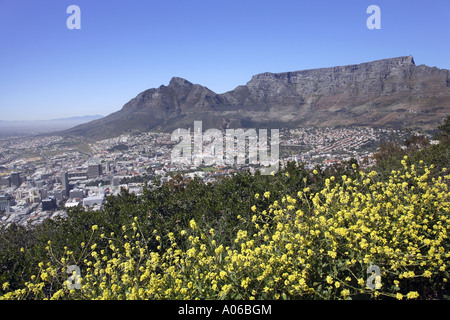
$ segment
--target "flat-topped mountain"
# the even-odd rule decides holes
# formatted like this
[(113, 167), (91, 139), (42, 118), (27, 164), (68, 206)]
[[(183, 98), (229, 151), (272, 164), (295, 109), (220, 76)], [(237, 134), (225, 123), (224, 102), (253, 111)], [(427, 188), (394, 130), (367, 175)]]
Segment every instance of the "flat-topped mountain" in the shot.
[(205, 87), (177, 77), (172, 78), (168, 85), (144, 91), (124, 105), (122, 109), (101, 119), (77, 126), (62, 133), (66, 135), (79, 135), (95, 139), (101, 139), (116, 136), (126, 132), (139, 131), (158, 131), (171, 132), (175, 129), (192, 127), (195, 120), (203, 120), (203, 130), (210, 128), (273, 128), (307, 126), (327, 126), (350, 125), (405, 127), (432, 129), (439, 125), (445, 117), (450, 114), (450, 71), (422, 65), (416, 66), (412, 56), (406, 56), (353, 65), (279, 73), (263, 73), (256, 75), (245, 85), (239, 86), (233, 90), (219, 95)]

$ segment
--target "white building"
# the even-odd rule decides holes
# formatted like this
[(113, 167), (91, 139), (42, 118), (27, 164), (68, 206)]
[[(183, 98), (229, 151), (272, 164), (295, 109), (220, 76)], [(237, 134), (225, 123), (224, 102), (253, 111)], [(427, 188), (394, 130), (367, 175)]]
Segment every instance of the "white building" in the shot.
[(92, 196), (84, 198), (83, 201), (83, 207), (88, 207), (92, 208), (95, 204), (96, 205), (100, 208), (103, 204), (105, 199), (105, 195), (104, 194), (100, 194), (98, 195)]

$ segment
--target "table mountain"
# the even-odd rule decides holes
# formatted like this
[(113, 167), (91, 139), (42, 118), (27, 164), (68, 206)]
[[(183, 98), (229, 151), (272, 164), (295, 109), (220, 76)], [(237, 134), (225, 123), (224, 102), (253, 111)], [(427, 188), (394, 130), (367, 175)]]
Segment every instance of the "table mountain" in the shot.
[(116, 136), (126, 132), (139, 131), (160, 131), (171, 132), (175, 129), (192, 127), (195, 120), (203, 120), (203, 130), (210, 128), (273, 128), (307, 126), (333, 126), (346, 125), (408, 127), (426, 130), (436, 128), (450, 112), (450, 70), (422, 65), (416, 66), (412, 55), (352, 65), (279, 73), (263, 73), (253, 76), (248, 83), (223, 94), (218, 94), (205, 87), (177, 77), (172, 78), (168, 86), (162, 86), (144, 91), (124, 105), (122, 109), (103, 118), (64, 131), (64, 135), (79, 135), (95, 139), (101, 139)]

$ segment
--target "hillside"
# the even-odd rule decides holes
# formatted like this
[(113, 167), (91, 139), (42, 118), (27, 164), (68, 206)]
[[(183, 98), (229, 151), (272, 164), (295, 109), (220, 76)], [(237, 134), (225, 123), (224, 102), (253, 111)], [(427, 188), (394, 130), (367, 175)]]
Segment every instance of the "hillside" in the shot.
[(328, 126), (351, 125), (409, 127), (426, 130), (436, 128), (442, 119), (450, 113), (450, 70), (422, 65), (416, 65), (412, 56), (406, 56), (353, 65), (279, 73), (263, 73), (256, 75), (245, 85), (239, 86), (233, 90), (219, 95), (205, 87), (177, 77), (172, 78), (169, 84), (144, 91), (124, 105), (122, 109), (104, 118), (80, 125), (62, 132), (65, 135), (78, 135), (93, 139), (102, 139), (134, 131), (159, 131), (170, 132), (175, 129), (192, 127), (194, 119), (203, 121), (203, 129), (212, 128), (244, 128), (255, 127), (272, 128), (306, 126)]

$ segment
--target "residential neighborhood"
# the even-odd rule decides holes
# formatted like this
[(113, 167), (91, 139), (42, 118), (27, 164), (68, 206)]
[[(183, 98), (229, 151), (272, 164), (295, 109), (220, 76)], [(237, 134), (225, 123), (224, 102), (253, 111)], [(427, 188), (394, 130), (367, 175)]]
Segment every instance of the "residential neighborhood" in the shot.
[[(173, 141), (168, 133), (149, 132), (128, 134), (95, 142), (90, 142), (53, 136), (11, 137), (0, 141), (0, 224), (7, 225), (14, 223), (25, 226), (38, 224), (49, 218), (67, 215), (67, 208), (77, 207), (92, 210), (100, 210), (109, 196), (118, 194), (122, 188), (138, 195), (141, 194), (145, 185), (155, 187), (170, 180), (174, 173), (192, 178), (197, 177), (207, 183), (215, 181), (219, 176), (230, 175), (237, 171), (249, 169), (252, 174), (261, 167), (249, 163), (229, 165), (224, 163), (217, 165), (208, 166), (191, 163), (176, 163), (172, 161), (172, 150), (177, 141)], [(361, 165), (370, 166), (373, 161), (371, 156), (382, 141), (403, 141), (410, 133), (398, 130), (355, 127), (346, 128), (309, 128), (285, 129), (280, 131), (280, 164), (282, 168), (289, 161), (304, 163), (306, 167), (312, 168), (318, 165), (323, 167), (351, 159), (356, 159)], [(233, 149), (235, 152), (248, 153), (248, 145), (243, 150)]]

